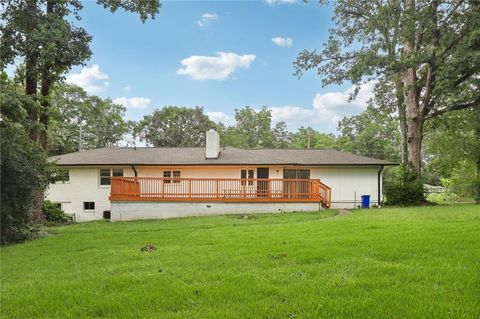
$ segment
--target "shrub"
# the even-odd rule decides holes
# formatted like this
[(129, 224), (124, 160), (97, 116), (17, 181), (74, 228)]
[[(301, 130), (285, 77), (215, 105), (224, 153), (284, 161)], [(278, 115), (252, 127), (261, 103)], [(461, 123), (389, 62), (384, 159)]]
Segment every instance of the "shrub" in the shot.
[(419, 205), (425, 201), (425, 191), (422, 182), (416, 180), (416, 176), (414, 171), (410, 166), (400, 165), (399, 167), (390, 169), (385, 176), (384, 188), (384, 192), (386, 199), (386, 205), (411, 206)]
[(473, 181), (472, 185), (473, 195), (474, 199), (477, 204), (480, 204), (480, 177), (478, 177)]
[(43, 212), (45, 217), (47, 221), (48, 222), (52, 224), (60, 224), (71, 223), (73, 220), (72, 216), (71, 216), (67, 214), (60, 208), (53, 203), (49, 201), (45, 201), (43, 205)]
[(29, 126), (25, 124), (26, 118), (25, 105), (32, 101), (25, 101), (6, 88), (2, 80), (2, 91), (0, 95), (0, 108), (1, 112), (0, 129), (1, 177), (1, 197), (0, 201), (1, 225), (1, 232), (0, 241), (2, 245), (14, 243), (35, 238), (37, 236), (38, 224), (42, 217), (41, 207), (44, 191), (49, 184), (51, 164), (47, 162), (46, 154), (39, 145), (31, 140)]

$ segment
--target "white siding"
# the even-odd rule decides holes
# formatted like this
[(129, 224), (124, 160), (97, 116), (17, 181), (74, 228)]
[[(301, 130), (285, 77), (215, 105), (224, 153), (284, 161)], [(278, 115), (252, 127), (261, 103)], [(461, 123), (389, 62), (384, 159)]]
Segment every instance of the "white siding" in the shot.
[[(101, 186), (99, 179), (99, 167), (94, 168), (90, 167), (73, 167), (69, 168), (70, 176), (70, 181), (66, 183), (59, 183), (51, 184), (47, 191), (46, 198), (51, 201), (62, 204), (62, 208), (66, 213), (75, 214), (76, 221), (89, 221), (103, 218), (103, 211), (110, 210), (110, 202), (108, 198), (110, 191), (110, 186)], [(83, 202), (95, 202), (95, 211), (87, 211), (83, 210)], [(124, 176), (134, 176), (133, 172), (130, 168), (124, 167)], [(112, 167), (101, 167), (104, 168), (114, 168)]]
[[(71, 167), (70, 172), (70, 181), (66, 183), (51, 184), (46, 196), (50, 201), (61, 203), (64, 210), (68, 213), (74, 213), (77, 221), (84, 221), (101, 219), (105, 210), (110, 210), (110, 203), (108, 199), (110, 191), (110, 186), (99, 186), (99, 173), (100, 167)], [(378, 172), (381, 166), (375, 167), (299, 167), (289, 166), (288, 169), (311, 169), (311, 178), (318, 178), (332, 188), (332, 208), (353, 208), (361, 204), (361, 195), (370, 195), (371, 204), (377, 204), (378, 196)], [(136, 169), (139, 177), (163, 177), (163, 170), (181, 170), (181, 178), (240, 178), (240, 169), (254, 169), (256, 179), (256, 166), (232, 167), (143, 167), (137, 166)], [(269, 178), (283, 178), (283, 167), (270, 167)], [(95, 202), (95, 211), (83, 211), (83, 202)], [(129, 167), (123, 167), (125, 176), (134, 176), (134, 171)], [(120, 167), (101, 167), (105, 168), (122, 168)]]
[(361, 195), (370, 195), (370, 205), (378, 204), (378, 173), (380, 169), (380, 166), (376, 167), (331, 167), (311, 168), (311, 178), (319, 178), (325, 184), (332, 188), (332, 208), (355, 208), (359, 205), (361, 205)]

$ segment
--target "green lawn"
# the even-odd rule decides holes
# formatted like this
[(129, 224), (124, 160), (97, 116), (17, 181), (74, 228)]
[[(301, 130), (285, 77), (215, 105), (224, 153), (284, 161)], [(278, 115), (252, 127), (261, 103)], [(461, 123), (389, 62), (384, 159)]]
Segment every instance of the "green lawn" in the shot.
[[(480, 318), (480, 207), (473, 205), (456, 205), (418, 208), (363, 210), (344, 216), (335, 216), (333, 211), (265, 215), (204, 217), (166, 220), (110, 223), (99, 222), (49, 228), (50, 236), (28, 243), (1, 248), (1, 313), (4, 318), (319, 318)], [(158, 250), (151, 252), (141, 252), (140, 248), (146, 244), (154, 244)]]

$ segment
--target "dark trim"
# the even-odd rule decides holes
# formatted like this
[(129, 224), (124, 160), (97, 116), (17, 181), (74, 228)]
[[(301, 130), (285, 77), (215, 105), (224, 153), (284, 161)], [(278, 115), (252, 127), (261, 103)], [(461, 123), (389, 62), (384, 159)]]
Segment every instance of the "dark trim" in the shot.
[(381, 163), (359, 164), (309, 164), (287, 163), (227, 163), (219, 163), (212, 165), (211, 163), (207, 163), (177, 164), (149, 164), (141, 163), (133, 164), (129, 163), (91, 164), (57, 164), (54, 162), (52, 162), (58, 166), (96, 166), (94, 167), (103, 166), (129, 166), (133, 165), (140, 166), (247, 166), (294, 166), (317, 167), (333, 167), (338, 166), (342, 167), (357, 166), (365, 166), (369, 167), (382, 166), (398, 166), (398, 163)]
[(131, 165), (131, 167), (134, 172), (135, 177), (139, 177), (137, 175), (137, 170), (135, 169), (135, 165)]
[(377, 202), (380, 207), (381, 205), (381, 187), (382, 189), (381, 180), (381, 175), (384, 168), (383, 164), (378, 172), (378, 188), (377, 192), (378, 196), (378, 200)]

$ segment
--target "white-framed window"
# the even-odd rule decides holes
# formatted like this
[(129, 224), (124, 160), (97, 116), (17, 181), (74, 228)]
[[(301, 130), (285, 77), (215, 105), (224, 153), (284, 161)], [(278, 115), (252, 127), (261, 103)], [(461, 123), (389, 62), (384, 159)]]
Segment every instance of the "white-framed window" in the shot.
[[(254, 179), (254, 170), (241, 170), (241, 179), (249, 179)], [(249, 180), (248, 183), (249, 186), (251, 186), (253, 185), (253, 181), (251, 180)], [(244, 181), (242, 180), (241, 183), (242, 186), (246, 185), (246, 181)]]
[(167, 184), (172, 182), (175, 183), (180, 183), (180, 180), (173, 179), (171, 180), (169, 179), (174, 178), (181, 178), (181, 172), (179, 171), (163, 171), (163, 177), (168, 179), (169, 180), (164, 180), (164, 183), (168, 183)]
[(100, 185), (103, 186), (109, 186), (110, 184), (110, 177), (113, 176), (123, 177), (123, 169), (100, 169)]
[(58, 170), (54, 177), (55, 181), (55, 183), (68, 183), (70, 182), (70, 178), (69, 171), (70, 170), (62, 168)]
[(95, 210), (95, 202), (83, 202), (83, 208), (84, 210), (88, 210), (92, 211)]

